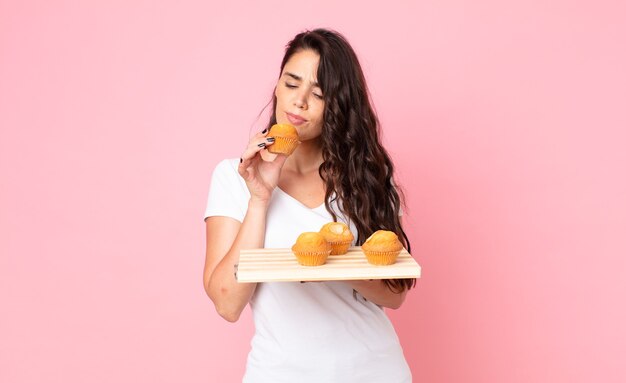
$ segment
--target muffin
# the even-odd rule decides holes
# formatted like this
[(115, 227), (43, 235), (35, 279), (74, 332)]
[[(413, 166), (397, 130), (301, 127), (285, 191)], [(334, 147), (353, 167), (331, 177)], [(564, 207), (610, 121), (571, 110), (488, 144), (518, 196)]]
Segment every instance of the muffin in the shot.
[(331, 251), (331, 246), (319, 232), (305, 232), (300, 234), (295, 243), (292, 247), (292, 251), (295, 255), (299, 264), (305, 266), (317, 266), (322, 265), (326, 262), (327, 258)]
[(272, 153), (289, 155), (293, 153), (293, 152), (299, 144), (299, 137), (296, 129), (292, 125), (284, 124), (275, 124), (270, 129), (266, 137), (274, 137), (276, 141), (271, 145), (267, 146), (267, 150)]
[(390, 231), (382, 230), (378, 230), (369, 237), (362, 246), (362, 249), (366, 256), (368, 263), (375, 265), (390, 265), (395, 263), (399, 254), (403, 247), (396, 234)]
[(354, 238), (354, 236), (347, 225), (341, 222), (330, 222), (322, 226), (320, 232), (331, 246), (331, 255), (339, 255), (346, 254)]

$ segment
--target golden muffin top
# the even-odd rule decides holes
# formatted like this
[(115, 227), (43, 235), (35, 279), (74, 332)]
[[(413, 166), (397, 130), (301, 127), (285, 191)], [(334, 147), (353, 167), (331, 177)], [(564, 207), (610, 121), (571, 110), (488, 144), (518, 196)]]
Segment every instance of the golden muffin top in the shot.
[(298, 139), (299, 137), (296, 128), (291, 125), (287, 124), (274, 124), (270, 129), (267, 136), (270, 137), (280, 137)]

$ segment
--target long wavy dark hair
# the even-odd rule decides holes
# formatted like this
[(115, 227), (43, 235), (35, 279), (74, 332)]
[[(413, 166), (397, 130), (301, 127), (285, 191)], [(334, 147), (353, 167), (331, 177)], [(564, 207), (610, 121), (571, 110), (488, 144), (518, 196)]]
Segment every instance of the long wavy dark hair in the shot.
[[(335, 201), (342, 215), (354, 224), (358, 232), (356, 243), (361, 246), (374, 231), (381, 229), (395, 232), (410, 253), (410, 243), (399, 219), (402, 202), (402, 192), (393, 182), (394, 167), (389, 155), (380, 143), (378, 119), (372, 107), (363, 72), (355, 52), (345, 38), (336, 31), (324, 29), (301, 32), (287, 44), (279, 75), (292, 55), (302, 50), (313, 50), (320, 55), (317, 77), (325, 103), (323, 118), (324, 122), (321, 137), (323, 161), (318, 171), (326, 187), (325, 206), (336, 222), (337, 216), (330, 204)], [(415, 286), (415, 279), (383, 280), (391, 290), (398, 293)], [(276, 123), (275, 113), (277, 100), (274, 95), (272, 113), (268, 127)]]

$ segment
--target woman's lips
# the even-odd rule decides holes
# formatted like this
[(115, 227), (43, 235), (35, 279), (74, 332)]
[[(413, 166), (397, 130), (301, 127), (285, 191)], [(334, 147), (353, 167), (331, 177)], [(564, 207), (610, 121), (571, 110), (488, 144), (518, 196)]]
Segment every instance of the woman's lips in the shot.
[(301, 117), (290, 113), (286, 113), (287, 118), (292, 125), (297, 126), (302, 124), (306, 122), (307, 120)]

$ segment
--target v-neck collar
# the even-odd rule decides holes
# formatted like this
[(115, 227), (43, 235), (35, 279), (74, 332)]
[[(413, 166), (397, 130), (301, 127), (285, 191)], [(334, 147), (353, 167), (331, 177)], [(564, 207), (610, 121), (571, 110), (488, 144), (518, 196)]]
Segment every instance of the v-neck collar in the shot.
[(291, 200), (298, 204), (304, 208), (312, 211), (316, 211), (320, 209), (324, 209), (325, 211), (325, 202), (320, 205), (312, 208), (307, 206), (300, 201), (295, 198), (280, 188), (281, 187), (276, 186), (276, 189)]

